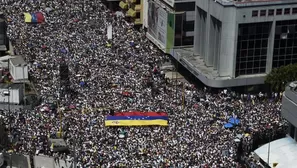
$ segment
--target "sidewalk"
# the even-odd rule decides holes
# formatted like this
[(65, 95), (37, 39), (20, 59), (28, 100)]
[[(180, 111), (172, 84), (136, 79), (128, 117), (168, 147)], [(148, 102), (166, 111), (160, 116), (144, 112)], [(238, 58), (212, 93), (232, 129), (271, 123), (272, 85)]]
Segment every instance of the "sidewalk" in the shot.
[(67, 162), (66, 164), (65, 161), (60, 159), (59, 162), (55, 163), (54, 158), (45, 156), (34, 156), (34, 160), (35, 168), (71, 168), (72, 163), (68, 161)]
[(60, 159), (58, 163), (55, 163), (55, 168), (71, 168), (72, 164), (73, 163), (68, 161), (64, 162), (66, 161)]

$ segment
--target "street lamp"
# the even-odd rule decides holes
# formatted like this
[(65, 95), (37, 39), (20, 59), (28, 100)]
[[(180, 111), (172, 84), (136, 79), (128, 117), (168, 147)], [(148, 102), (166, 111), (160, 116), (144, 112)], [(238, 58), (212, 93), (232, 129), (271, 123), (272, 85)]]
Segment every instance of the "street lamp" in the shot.
[(26, 103), (25, 90), (26, 92), (25, 87), (25, 66), (27, 66), (27, 64), (22, 64), (22, 69), (23, 83), (23, 100), (25, 107), (26, 105)]

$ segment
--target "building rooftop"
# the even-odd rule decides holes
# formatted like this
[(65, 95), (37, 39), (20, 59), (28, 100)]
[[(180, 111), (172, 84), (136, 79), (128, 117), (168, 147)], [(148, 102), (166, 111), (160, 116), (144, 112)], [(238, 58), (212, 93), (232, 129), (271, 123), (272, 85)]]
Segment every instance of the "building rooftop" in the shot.
[(65, 168), (69, 168), (72, 167), (72, 163), (68, 161), (65, 162), (65, 161), (61, 159), (58, 163), (55, 163), (54, 158), (45, 156), (34, 156), (33, 158), (34, 164), (34, 168), (63, 168), (61, 167)]
[(27, 155), (15, 154), (11, 154), (11, 155), (7, 153), (5, 153), (4, 156), (4, 160), (8, 163), (7, 168), (10, 168), (10, 160), (11, 158), (12, 168), (30, 168), (30, 157)]
[(249, 80), (250, 77), (253, 77), (257, 83), (264, 83), (265, 75), (267, 74), (262, 74), (244, 75), (234, 78), (233, 78), (229, 76), (220, 76), (217, 70), (216, 70), (212, 67), (206, 66), (204, 60), (198, 55), (194, 55), (193, 50), (192, 48), (182, 48), (178, 49), (174, 49), (173, 52), (173, 57), (176, 59), (187, 69), (195, 76), (206, 85), (213, 87), (219, 88), (225, 87), (223, 88), (235, 86), (254, 85), (256, 84), (253, 80)]
[(22, 56), (18, 56), (14, 58), (12, 58), (10, 59), (11, 63), (15, 66), (20, 66), (26, 64), (26, 63), (23, 57)]
[(12, 84), (0, 83), (0, 89), (9, 89), (7, 88), (14, 89), (19, 89), (23, 87), (23, 84), (15, 83)]
[[(296, 141), (290, 137), (286, 137), (271, 142), (264, 145), (260, 147), (254, 151), (256, 155), (260, 157), (263, 161), (267, 163), (269, 157), (269, 166), (273, 167), (273, 163), (279, 164), (275, 167), (280, 168), (292, 168), (296, 167), (297, 163), (297, 146)], [(270, 152), (268, 154), (268, 148)]]
[(222, 4), (220, 5), (229, 6), (243, 7), (254, 6), (272, 5), (275, 5), (280, 4), (278, 5), (284, 4), (288, 4), (297, 3), (297, 1), (295, 0), (213, 0), (216, 2)]

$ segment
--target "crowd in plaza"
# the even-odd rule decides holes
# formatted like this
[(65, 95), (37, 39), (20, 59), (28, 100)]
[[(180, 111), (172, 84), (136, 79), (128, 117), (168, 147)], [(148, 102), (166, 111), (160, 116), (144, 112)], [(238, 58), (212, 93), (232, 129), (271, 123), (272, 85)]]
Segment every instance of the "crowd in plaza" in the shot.
[[(250, 152), (258, 143), (265, 142), (268, 136), (275, 137), (285, 132), (286, 124), (280, 115), (281, 104), (279, 100), (282, 96), (277, 94), (240, 95), (231, 91), (211, 92), (207, 89), (195, 87), (195, 85), (165, 78), (164, 72), (160, 68), (163, 62), (168, 61), (168, 57), (157, 50), (155, 46), (146, 39), (144, 30), (137, 31), (133, 29), (134, 25), (125, 21), (122, 16), (118, 16), (108, 9), (98, 0), (2, 0), (1, 7), (8, 21), (7, 34), (13, 45), (16, 54), (24, 56), (30, 67), (30, 74), (34, 80), (36, 88), (41, 95), (43, 104), (32, 110), (12, 110), (12, 139), (18, 139), (18, 143), (14, 147), (16, 152), (33, 155), (38, 151), (42, 154), (56, 157), (48, 144), (48, 136), (54, 137), (62, 126), (63, 136), (70, 149), (69, 157), (77, 162), (77, 166), (81, 168), (113, 167), (195, 167), (216, 167), (233, 168), (240, 167), (240, 158)], [(144, 127), (105, 127), (104, 120), (109, 108), (117, 112), (126, 111), (145, 111), (167, 112), (169, 117), (169, 127), (154, 126)], [(25, 24), (23, 12), (44, 12), (46, 22), (39, 24)], [(62, 82), (60, 71), (60, 64), (69, 66), (69, 82)], [(240, 119), (240, 124), (233, 128), (225, 129), (224, 124), (232, 117)], [(55, 98), (59, 103), (58, 110), (49, 106), (49, 99)], [(107, 28), (110, 24), (113, 28), (113, 36), (111, 41), (107, 39)], [(3, 111), (1, 115), (6, 116), (7, 111)], [(124, 132), (125, 137), (120, 136)]]

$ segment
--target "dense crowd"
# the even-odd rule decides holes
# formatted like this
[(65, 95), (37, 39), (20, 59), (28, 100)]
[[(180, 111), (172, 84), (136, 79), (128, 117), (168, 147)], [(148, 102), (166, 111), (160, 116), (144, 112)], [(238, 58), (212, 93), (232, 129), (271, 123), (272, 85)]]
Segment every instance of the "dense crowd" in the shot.
[[(166, 78), (161, 68), (163, 62), (168, 61), (167, 57), (158, 51), (146, 38), (143, 30), (135, 31), (132, 24), (127, 22), (120, 15), (116, 15), (105, 7), (99, 0), (2, 0), (1, 5), (5, 15), (9, 19), (7, 31), (8, 36), (12, 43), (16, 54), (24, 56), (30, 66), (30, 74), (34, 80), (35, 86), (42, 98), (43, 104), (32, 110), (12, 110), (12, 139), (18, 139), (19, 143), (15, 147), (15, 151), (26, 154), (34, 154), (38, 151), (43, 154), (56, 157), (48, 145), (48, 135), (53, 137), (59, 130), (62, 122), (63, 136), (72, 152), (68, 155), (73, 157), (74, 148), (78, 167), (114, 167), (118, 166), (131, 167), (189, 167), (193, 166), (202, 167), (240, 167), (239, 159), (254, 148), (254, 143), (265, 139), (265, 131), (274, 136), (284, 131), (286, 125), (280, 115), (280, 95), (266, 96), (262, 94), (256, 95), (241, 95), (228, 91), (213, 93), (205, 89), (198, 88), (191, 84)], [(115, 111), (166, 111), (169, 116), (169, 127), (104, 127), (104, 120), (106, 113), (106, 108), (111, 108)], [(23, 13), (41, 11), (46, 17), (45, 23), (39, 24), (25, 24)], [(224, 126), (230, 117), (240, 118), (240, 125), (227, 130)], [(61, 79), (60, 69), (61, 64), (69, 66), (69, 80)], [(108, 25), (113, 25), (113, 40), (107, 40), (107, 29)], [(55, 98), (59, 103), (58, 110), (49, 106), (49, 100)], [(124, 132), (126, 137), (118, 136)], [(184, 104), (182, 100), (183, 92), (185, 99)], [(62, 111), (61, 117), (59, 111)]]

